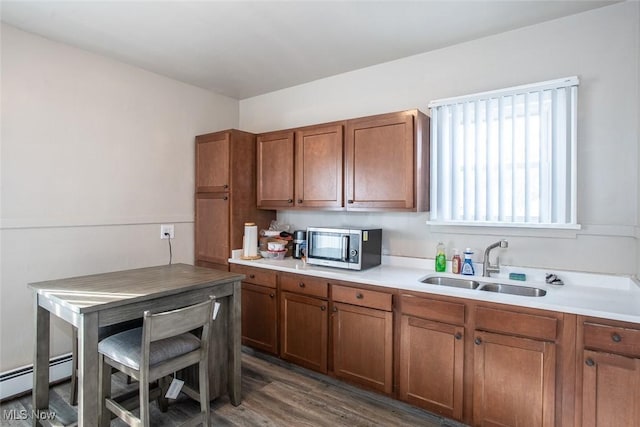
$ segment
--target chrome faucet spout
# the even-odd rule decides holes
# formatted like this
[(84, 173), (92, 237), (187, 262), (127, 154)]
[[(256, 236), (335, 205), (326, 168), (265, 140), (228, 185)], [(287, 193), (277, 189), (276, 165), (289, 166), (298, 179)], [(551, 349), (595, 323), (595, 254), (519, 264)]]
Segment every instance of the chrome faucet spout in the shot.
[(496, 260), (496, 264), (492, 265), (490, 262), (490, 254), (491, 250), (498, 247), (503, 248), (508, 248), (508, 241), (505, 239), (503, 239), (490, 245), (486, 248), (484, 252), (483, 263), (483, 277), (490, 277), (491, 272), (497, 273), (500, 271), (499, 256)]

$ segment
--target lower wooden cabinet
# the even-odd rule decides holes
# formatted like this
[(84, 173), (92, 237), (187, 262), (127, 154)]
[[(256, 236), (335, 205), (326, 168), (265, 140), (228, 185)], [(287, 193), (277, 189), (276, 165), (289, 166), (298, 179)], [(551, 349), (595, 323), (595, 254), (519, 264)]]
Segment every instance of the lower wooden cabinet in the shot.
[(328, 320), (329, 316), (328, 301), (328, 284), (325, 279), (308, 276), (286, 273), (281, 273), (279, 277), (280, 297), (280, 354), (282, 358), (310, 369), (323, 373), (328, 373)]
[(242, 333), (242, 344), (273, 354), (278, 354), (278, 303), (275, 271), (231, 264), (230, 268), (231, 272), (244, 274), (245, 278), (242, 283)]
[(578, 405), (577, 423), (585, 427), (619, 426), (640, 427), (640, 326), (633, 324), (580, 317), (578, 329), (578, 341), (581, 345), (581, 362), (582, 398)]
[(582, 427), (588, 427), (619, 426), (640, 427), (640, 358), (632, 358), (614, 354), (584, 350), (583, 378)]
[(474, 339), (473, 414), (474, 425), (481, 426), (553, 426), (555, 422), (555, 370), (556, 356), (554, 343), (506, 335), (476, 331)]
[(402, 314), (400, 332), (401, 336), (400, 355), (399, 390), (400, 398), (408, 402), (444, 416), (460, 420), (463, 414), (464, 327), (419, 318)]
[(393, 319), (391, 294), (343, 286), (332, 286), (333, 301), (331, 316), (332, 328), (333, 372), (336, 377), (390, 395), (393, 390)]
[(327, 374), (328, 313), (328, 302), (318, 298), (286, 292), (281, 292), (281, 357), (299, 365), (323, 373)]
[(465, 331), (464, 327), (466, 306), (462, 303), (402, 294), (400, 298), (401, 312), (400, 324), (399, 375), (399, 397), (407, 402), (448, 417), (459, 420), (463, 418)]

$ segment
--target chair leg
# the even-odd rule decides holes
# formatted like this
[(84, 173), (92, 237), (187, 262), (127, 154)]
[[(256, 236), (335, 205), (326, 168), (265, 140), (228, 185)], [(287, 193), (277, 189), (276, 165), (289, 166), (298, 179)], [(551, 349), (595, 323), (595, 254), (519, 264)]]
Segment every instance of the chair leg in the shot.
[(141, 426), (146, 427), (150, 427), (149, 394), (149, 389), (150, 385), (147, 376), (141, 376), (139, 383), (139, 402), (140, 418)]
[(69, 401), (70, 405), (75, 406), (77, 405), (78, 397), (77, 371), (78, 367), (78, 345), (77, 328), (74, 326), (72, 326), (72, 362), (71, 371), (70, 394)]
[(208, 362), (209, 364), (208, 358), (200, 361), (199, 366), (199, 377), (200, 399), (201, 408), (203, 423), (201, 424), (205, 427), (209, 427), (210, 423), (209, 381), (208, 368)]
[(100, 354), (99, 359), (100, 366), (99, 379), (99, 411), (100, 427), (109, 427), (111, 419), (111, 412), (106, 405), (106, 399), (111, 397), (111, 380), (112, 368), (104, 362), (104, 356)]
[(168, 390), (169, 384), (167, 377), (162, 377), (157, 380), (158, 384), (158, 388), (160, 389), (160, 394), (157, 399), (157, 403), (160, 409), (163, 413), (168, 411), (168, 399), (164, 396)]

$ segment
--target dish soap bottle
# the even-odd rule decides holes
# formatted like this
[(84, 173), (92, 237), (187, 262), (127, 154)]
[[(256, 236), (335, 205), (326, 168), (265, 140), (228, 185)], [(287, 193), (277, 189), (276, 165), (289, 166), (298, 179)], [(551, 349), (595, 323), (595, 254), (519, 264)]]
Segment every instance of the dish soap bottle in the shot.
[(474, 275), (474, 270), (472, 258), (473, 253), (471, 249), (472, 248), (467, 248), (464, 252), (464, 262), (462, 266), (461, 274), (464, 275)]
[(452, 266), (452, 273), (456, 274), (460, 274), (462, 265), (462, 261), (457, 249), (453, 249)]
[(437, 246), (436, 256), (435, 261), (435, 271), (438, 272), (445, 272), (446, 270), (446, 262), (445, 247), (443, 243), (439, 242)]

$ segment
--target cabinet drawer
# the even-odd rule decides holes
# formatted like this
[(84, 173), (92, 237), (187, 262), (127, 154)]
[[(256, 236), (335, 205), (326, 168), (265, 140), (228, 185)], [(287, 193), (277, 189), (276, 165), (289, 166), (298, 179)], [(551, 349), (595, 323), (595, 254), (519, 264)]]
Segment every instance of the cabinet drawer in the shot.
[(584, 322), (584, 347), (602, 350), (607, 352), (623, 354), (638, 357), (640, 357), (640, 329), (636, 329), (612, 326), (588, 322)]
[(499, 332), (539, 339), (551, 341), (555, 341), (557, 336), (557, 318), (533, 314), (515, 312), (495, 309), (484, 307), (477, 307), (476, 312), (476, 329)]
[(272, 288), (276, 288), (276, 271), (272, 270), (250, 267), (234, 264), (230, 264), (230, 271), (236, 273), (244, 274), (246, 277), (243, 282), (250, 283), (265, 286)]
[(332, 300), (338, 302), (387, 311), (392, 311), (392, 295), (387, 293), (338, 285), (332, 285)]
[(281, 290), (296, 293), (323, 298), (328, 298), (328, 284), (326, 279), (319, 278), (308, 276), (285, 274), (281, 274), (280, 279)]
[(462, 303), (447, 302), (428, 298), (417, 297), (409, 295), (401, 295), (401, 310), (403, 314), (439, 321), (451, 324), (463, 325), (465, 321), (465, 305)]

